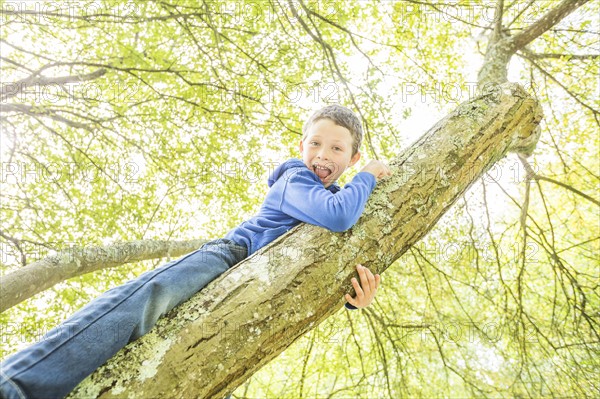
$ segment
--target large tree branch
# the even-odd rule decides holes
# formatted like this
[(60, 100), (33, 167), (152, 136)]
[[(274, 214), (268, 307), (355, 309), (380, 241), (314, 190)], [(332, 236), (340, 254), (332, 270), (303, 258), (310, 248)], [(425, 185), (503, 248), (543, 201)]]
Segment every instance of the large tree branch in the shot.
[(119, 243), (104, 247), (88, 248), (73, 248), (30, 264), (7, 275), (0, 278), (0, 313), (44, 290), (45, 290), (64, 280), (98, 270), (114, 267), (129, 263), (164, 257), (177, 257), (193, 251), (201, 246), (206, 240), (169, 241), (140, 240), (127, 243)]
[(478, 83), (483, 86), (489, 84), (501, 84), (507, 82), (507, 70), (509, 61), (514, 53), (522, 49), (529, 43), (554, 26), (580, 6), (590, 0), (563, 0), (558, 6), (554, 8), (522, 32), (512, 37), (502, 35), (501, 21), (503, 0), (499, 0), (498, 6), (496, 9), (496, 22), (494, 31), (490, 38), (487, 48), (484, 63), (478, 74)]
[(535, 134), (541, 117), (541, 108), (522, 88), (513, 84), (505, 84), (457, 108), (390, 163), (393, 175), (379, 182), (357, 224), (345, 233), (335, 233), (307, 224), (302, 224), (232, 268), (158, 322), (151, 332), (127, 346), (74, 390), (70, 397), (190, 397), (217, 398), (225, 396), (309, 330), (337, 311), (344, 303), (344, 293), (349, 291), (357, 262), (380, 274), (427, 233), (450, 207), (483, 174), (510, 151), (519, 148)]
[(517, 35), (512, 37), (510, 41), (510, 51), (514, 54), (516, 51), (520, 50), (548, 30), (557, 24), (568, 15), (581, 6), (590, 0), (563, 0), (559, 5), (551, 10), (538, 20), (523, 31)]
[(27, 88), (38, 85), (43, 86), (55, 85), (62, 86), (74, 83), (94, 80), (106, 74), (106, 69), (100, 69), (88, 74), (57, 77), (51, 77), (39, 76), (40, 71), (37, 71), (29, 77), (13, 83), (9, 83), (2, 86), (2, 92), (0, 96), (0, 102), (3, 103), (10, 98), (19, 95)]
[(494, 22), (494, 28), (492, 34), (492, 42), (496, 42), (501, 39), (502, 31), (502, 20), (504, 8), (504, 0), (497, 0), (497, 3), (495, 11)]
[(600, 54), (570, 54), (548, 53), (533, 53), (526, 50), (527, 57), (534, 59), (544, 59), (548, 58), (557, 59), (565, 59), (569, 60), (570, 59), (585, 60), (589, 59), (591, 60), (600, 59)]

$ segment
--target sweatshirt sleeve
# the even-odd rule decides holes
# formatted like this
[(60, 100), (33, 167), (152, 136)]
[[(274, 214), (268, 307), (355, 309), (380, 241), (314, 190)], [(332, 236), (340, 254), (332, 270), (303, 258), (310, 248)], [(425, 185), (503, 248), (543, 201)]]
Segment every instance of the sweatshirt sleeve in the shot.
[(351, 182), (347, 183), (341, 190), (334, 194), (323, 186), (321, 182), (316, 180), (316, 176), (311, 176), (312, 171), (295, 168), (295, 172), (281, 178), (285, 179), (280, 207), (281, 211), (303, 222), (320, 226), (336, 232), (345, 231), (354, 225), (362, 213), (368, 198), (375, 187), (376, 183), (375, 177), (367, 172), (360, 172), (355, 175)]
[(352, 310), (359, 309), (353, 305), (349, 304), (351, 303), (346, 302), (345, 305), (346, 308)]

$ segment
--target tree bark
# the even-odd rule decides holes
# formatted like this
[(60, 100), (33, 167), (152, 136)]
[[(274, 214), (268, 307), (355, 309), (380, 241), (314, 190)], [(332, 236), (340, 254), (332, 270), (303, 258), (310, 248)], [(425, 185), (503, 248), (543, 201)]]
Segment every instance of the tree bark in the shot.
[(177, 257), (193, 251), (201, 246), (207, 240), (168, 241), (146, 240), (140, 240), (127, 243), (119, 243), (104, 247), (90, 248), (73, 248), (32, 263), (5, 276), (0, 279), (0, 313), (64, 280), (98, 270), (120, 266), (127, 263), (172, 256)]
[(350, 280), (355, 274), (355, 264), (360, 263), (380, 274), (429, 231), (457, 199), (483, 174), (509, 151), (531, 147), (535, 143), (542, 114), (539, 106), (520, 86), (508, 83), (459, 106), (389, 164), (393, 175), (379, 182), (369, 200), (362, 216), (354, 227), (344, 233), (334, 233), (312, 225), (301, 224), (219, 277), (191, 299), (166, 315), (149, 334), (128, 345), (75, 389), (69, 397), (135, 398), (148, 397), (187, 397), (216, 398), (225, 396), (309, 330), (340, 309), (345, 301), (343, 295), (352, 290)]

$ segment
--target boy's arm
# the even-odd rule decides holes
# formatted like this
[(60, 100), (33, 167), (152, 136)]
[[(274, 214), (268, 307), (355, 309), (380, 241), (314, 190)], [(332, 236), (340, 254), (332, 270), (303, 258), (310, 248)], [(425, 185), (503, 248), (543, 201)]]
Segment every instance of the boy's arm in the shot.
[(367, 200), (376, 185), (376, 179), (373, 174), (366, 172), (358, 172), (351, 181), (335, 194), (326, 189), (320, 181), (316, 181), (316, 176), (311, 176), (311, 171), (299, 169), (285, 178), (280, 207), (281, 211), (301, 221), (323, 227), (336, 232), (345, 231), (354, 225), (362, 213)]
[[(366, 172), (360, 172), (341, 190), (335, 194), (324, 188), (323, 184), (314, 179), (308, 172), (302, 169), (286, 178), (280, 210), (285, 213), (299, 220), (335, 231), (343, 231), (353, 226), (363, 212), (366, 201), (376, 185), (376, 179), (373, 174)], [(348, 302), (344, 305), (347, 309), (354, 310), (361, 306), (364, 302), (358, 303), (351, 299), (358, 307)], [(358, 298), (358, 293), (362, 291), (360, 287), (356, 287), (357, 282), (354, 278), (353, 283)], [(369, 296), (368, 303), (373, 299)]]

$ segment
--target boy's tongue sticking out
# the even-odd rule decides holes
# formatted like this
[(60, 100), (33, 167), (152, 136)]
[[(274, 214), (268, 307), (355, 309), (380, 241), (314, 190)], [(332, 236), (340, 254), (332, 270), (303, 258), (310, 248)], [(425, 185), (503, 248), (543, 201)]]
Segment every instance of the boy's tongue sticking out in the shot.
[(327, 168), (316, 165), (315, 164), (314, 171), (322, 180), (331, 174), (331, 170)]

